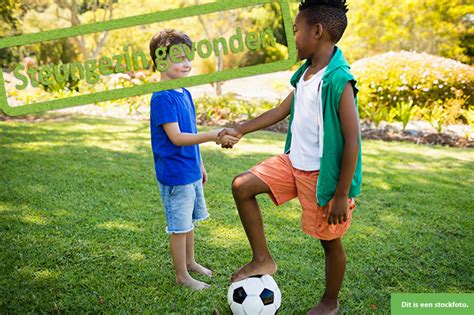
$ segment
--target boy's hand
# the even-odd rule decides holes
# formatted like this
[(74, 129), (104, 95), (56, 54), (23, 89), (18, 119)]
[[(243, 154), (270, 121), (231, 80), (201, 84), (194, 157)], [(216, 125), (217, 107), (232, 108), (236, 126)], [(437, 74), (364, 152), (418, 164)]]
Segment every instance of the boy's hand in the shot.
[(339, 196), (335, 195), (330, 201), (328, 205), (325, 208), (324, 217), (328, 217), (328, 224), (340, 224), (347, 221), (347, 213), (349, 205), (348, 198), (347, 196)]
[[(239, 132), (233, 128), (224, 128), (219, 132), (218, 137), (218, 144), (221, 144), (222, 148), (232, 148), (234, 144), (236, 144), (238, 141), (243, 135)], [(232, 142), (234, 141), (220, 141), (226, 136), (231, 136), (234, 140), (237, 139), (237, 141), (233, 143)]]
[(234, 145), (239, 142), (240, 139), (236, 137), (229, 135), (225, 135), (222, 137), (217, 139), (216, 144), (221, 145), (222, 145), (223, 148), (232, 148), (233, 146)]
[(202, 164), (201, 166), (202, 180), (202, 184), (205, 185), (208, 181), (208, 175), (206, 170), (204, 166)]

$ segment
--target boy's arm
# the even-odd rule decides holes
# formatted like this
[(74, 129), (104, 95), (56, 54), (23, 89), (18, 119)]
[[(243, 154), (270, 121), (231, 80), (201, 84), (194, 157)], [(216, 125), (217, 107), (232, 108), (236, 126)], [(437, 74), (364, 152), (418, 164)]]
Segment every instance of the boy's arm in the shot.
[(173, 144), (177, 146), (186, 146), (198, 144), (206, 142), (215, 141), (219, 140), (217, 136), (220, 130), (220, 129), (215, 130), (208, 132), (196, 134), (188, 133), (181, 133), (178, 123), (174, 122), (172, 123), (166, 123), (162, 125), (167, 135), (170, 139)]
[(245, 122), (240, 124), (236, 127), (234, 129), (230, 128), (226, 128), (219, 133), (219, 138), (220, 138), (227, 134), (234, 136), (239, 138), (248, 133), (265, 128), (274, 124), (280, 121), (286, 117), (290, 114), (291, 104), (294, 91), (292, 91), (279, 106), (265, 112), (259, 116), (254, 119)]
[(243, 136), (248, 133), (263, 129), (272, 125), (280, 121), (286, 117), (290, 114), (291, 104), (294, 92), (292, 91), (283, 101), (278, 107), (272, 109), (265, 112), (256, 118), (246, 122), (240, 124), (234, 129)]
[(354, 100), (354, 93), (351, 83), (347, 83), (342, 94), (339, 109), (339, 114), (344, 141), (343, 155), (342, 155), (340, 176), (334, 197), (329, 203), (329, 211), (328, 224), (338, 224), (347, 220), (348, 198), (349, 192), (356, 167), (358, 157), (359, 143), (359, 126), (357, 116), (357, 112)]

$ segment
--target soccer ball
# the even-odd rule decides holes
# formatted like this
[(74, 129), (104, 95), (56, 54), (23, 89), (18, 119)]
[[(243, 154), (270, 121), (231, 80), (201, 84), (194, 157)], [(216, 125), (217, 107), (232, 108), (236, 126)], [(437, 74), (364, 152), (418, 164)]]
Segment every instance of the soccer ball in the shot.
[(229, 288), (227, 297), (229, 305), (233, 314), (238, 315), (260, 315), (275, 314), (281, 304), (281, 292), (273, 278), (269, 275), (265, 275), (261, 276), (254, 276), (231, 284)]

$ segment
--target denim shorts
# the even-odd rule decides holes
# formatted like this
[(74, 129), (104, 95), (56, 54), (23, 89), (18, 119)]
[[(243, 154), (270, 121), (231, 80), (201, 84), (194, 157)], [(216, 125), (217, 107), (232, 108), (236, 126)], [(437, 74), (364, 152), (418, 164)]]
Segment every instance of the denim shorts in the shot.
[(165, 231), (169, 234), (176, 233), (186, 233), (191, 231), (195, 228), (193, 222), (203, 220), (208, 218), (208, 214), (203, 191), (202, 180), (200, 179), (190, 184), (171, 186), (164, 185), (159, 183), (160, 192), (165, 213), (167, 226)]

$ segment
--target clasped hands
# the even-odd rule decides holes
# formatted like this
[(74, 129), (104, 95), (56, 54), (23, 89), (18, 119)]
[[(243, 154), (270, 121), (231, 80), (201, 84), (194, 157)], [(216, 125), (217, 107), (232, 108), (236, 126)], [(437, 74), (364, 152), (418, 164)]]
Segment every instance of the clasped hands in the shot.
[(216, 144), (221, 145), (222, 148), (226, 148), (228, 149), (232, 148), (235, 144), (239, 142), (241, 137), (244, 136), (240, 132), (233, 128), (223, 128), (218, 134)]

